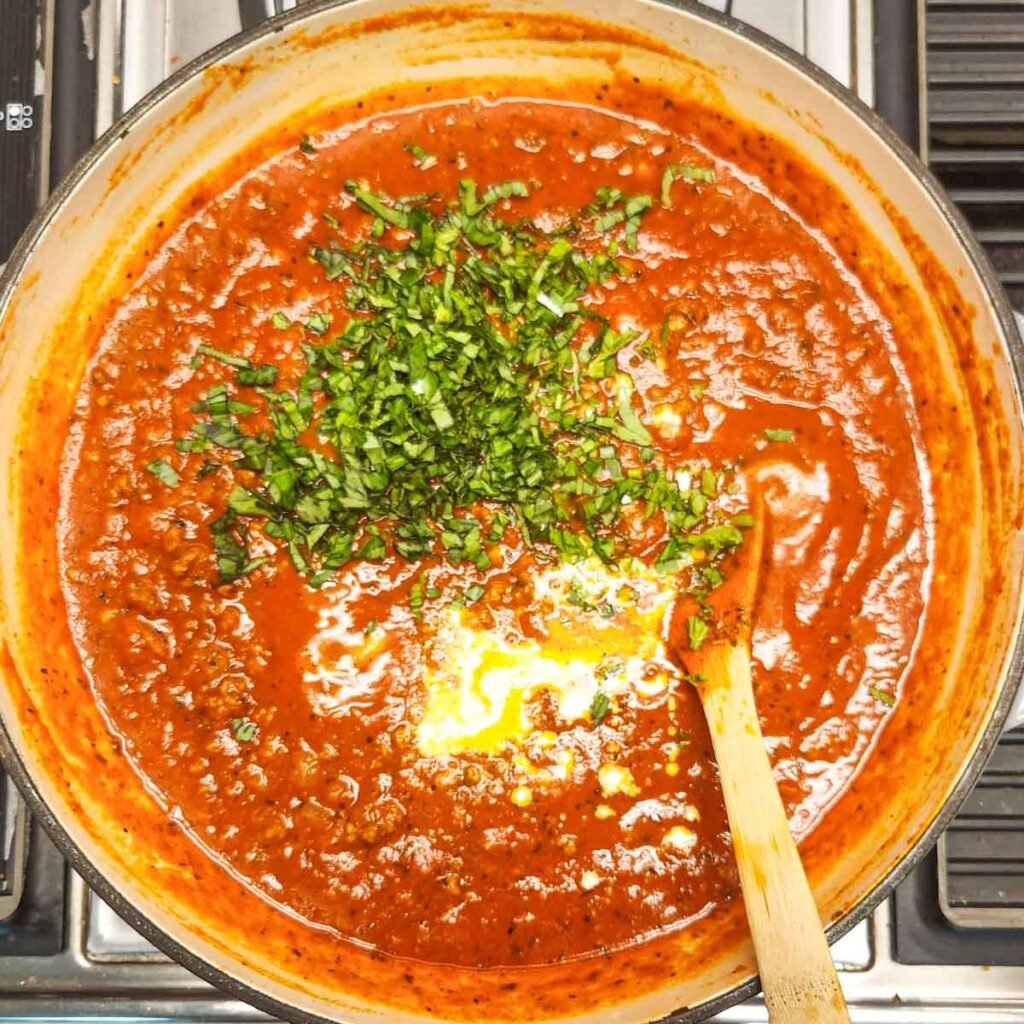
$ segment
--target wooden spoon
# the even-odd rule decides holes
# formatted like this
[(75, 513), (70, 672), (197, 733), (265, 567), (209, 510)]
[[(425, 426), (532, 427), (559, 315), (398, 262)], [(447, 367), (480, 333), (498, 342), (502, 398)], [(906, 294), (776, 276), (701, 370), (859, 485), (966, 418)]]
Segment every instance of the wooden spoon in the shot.
[(687, 672), (704, 678), (695, 680), (709, 727), (719, 771), (749, 925), (770, 1020), (776, 1024), (849, 1024), (849, 1015), (813, 897), (787, 819), (764, 744), (754, 699), (751, 674), (751, 613), (755, 603), (764, 544), (764, 505), (755, 493), (753, 504), (754, 525), (724, 567), (727, 580), (710, 595), (712, 630), (696, 651), (692, 650), (687, 620), (697, 609), (696, 603), (684, 597), (677, 602), (670, 627), (669, 648)]

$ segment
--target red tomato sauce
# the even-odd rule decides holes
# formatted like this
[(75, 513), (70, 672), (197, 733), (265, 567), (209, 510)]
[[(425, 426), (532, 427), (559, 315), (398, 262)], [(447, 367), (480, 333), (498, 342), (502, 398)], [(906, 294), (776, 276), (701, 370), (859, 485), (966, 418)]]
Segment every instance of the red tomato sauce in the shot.
[[(438, 676), (476, 632), (524, 652), (530, 643), (570, 659), (574, 643), (605, 662), (639, 635), (640, 598), (620, 599), (608, 621), (536, 589), (549, 571), (510, 529), (499, 543), (501, 563), (487, 572), (438, 560), (348, 563), (323, 589), (311, 590), (282, 552), (241, 582), (219, 583), (208, 524), (223, 511), (236, 470), (200, 474), (173, 446), (193, 425), (193, 404), (227, 375), (217, 362), (193, 360), (200, 343), (280, 368), (286, 380), (301, 371), (300, 331), (274, 327), (276, 311), (296, 322), (325, 309), (344, 322), (341, 294), (307, 253), (335, 231), (357, 233), (367, 218), (342, 196), (350, 178), (388, 195), (456, 195), (459, 179), (537, 181), (531, 195), (497, 211), (556, 218), (586, 206), (602, 186), (658, 195), (665, 166), (686, 161), (714, 168), (715, 182), (675, 182), (671, 209), (655, 206), (643, 220), (628, 276), (594, 288), (589, 301), (610, 319), (656, 337), (671, 313), (658, 360), (641, 357), (638, 342), (619, 353), (661, 457), (682, 472), (704, 464), (738, 466), (765, 488), (770, 516), (768, 556), (752, 642), (757, 701), (777, 778), (796, 833), (811, 831), (869, 754), (912, 658), (927, 591), (930, 529), (928, 487), (911, 390), (891, 326), (821, 234), (675, 118), (669, 127), (576, 104), (508, 100), (439, 104), (385, 114), (313, 138), (313, 153), (291, 146), (260, 166), (231, 168), (150, 261), (109, 322), (81, 388), (78, 419), (65, 451), (61, 551), (73, 631), (97, 698), (133, 763), (168, 809), (216, 859), (275, 903), (342, 936), (398, 956), (481, 967), (548, 963), (619, 947), (686, 924), (739, 894), (710, 742), (695, 692), (658, 651), (643, 658), (644, 685), (621, 688), (601, 723), (570, 716), (549, 691), (526, 693), (531, 729), (502, 743), (423, 739)], [(443, 596), (478, 584), (486, 596), (452, 619)], [(414, 614), (409, 591), (425, 571), (441, 596)], [(181, 472), (178, 486), (164, 487), (144, 467), (161, 458)], [(418, 167), (409, 144), (438, 158)], [(239, 720), (254, 726), (251, 739), (236, 736)]]

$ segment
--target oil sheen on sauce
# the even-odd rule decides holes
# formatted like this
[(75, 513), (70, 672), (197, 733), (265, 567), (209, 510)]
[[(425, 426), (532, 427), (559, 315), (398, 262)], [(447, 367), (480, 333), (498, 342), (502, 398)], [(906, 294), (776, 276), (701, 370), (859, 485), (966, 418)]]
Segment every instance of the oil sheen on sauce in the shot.
[[(613, 322), (656, 334), (670, 311), (674, 326), (657, 362), (641, 361), (627, 345), (618, 360), (632, 374), (657, 446), (680, 465), (741, 463), (764, 484), (771, 519), (770, 552), (752, 642), (757, 700), (776, 775), (797, 834), (811, 830), (868, 754), (911, 659), (928, 579), (928, 504), (910, 393), (891, 328), (816, 231), (685, 131), (577, 105), (509, 100), (439, 104), (390, 113), (316, 137), (313, 154), (292, 145), (258, 167), (231, 167), (149, 262), (113, 316), (86, 375), (64, 466), (62, 561), (73, 630), (98, 699), (138, 770), (207, 851), (275, 903), (342, 936), (399, 956), (472, 966), (531, 965), (590, 954), (684, 925), (738, 892), (711, 746), (696, 695), (665, 657), (661, 629), (674, 595), (664, 577), (647, 567), (541, 563), (509, 533), (486, 580), (488, 599), (462, 607), (432, 600), (414, 617), (408, 597), (423, 564), (352, 562), (322, 590), (310, 590), (283, 556), (238, 584), (218, 585), (207, 523), (223, 510), (227, 485), (220, 473), (163, 488), (143, 467), (158, 457), (180, 464), (171, 442), (189, 433), (191, 406), (218, 377), (218, 367), (190, 362), (202, 343), (286, 367), (298, 359), (293, 340), (271, 325), (276, 310), (299, 320), (333, 301), (321, 269), (305, 256), (311, 242), (326, 243), (325, 210), (345, 226), (357, 214), (343, 198), (347, 178), (392, 195), (456, 192), (460, 177), (487, 184), (512, 177), (541, 183), (521, 208), (537, 218), (584, 207), (602, 185), (657, 194), (665, 165), (689, 159), (716, 167), (715, 183), (675, 188), (673, 207), (646, 216), (629, 282), (610, 282), (593, 300)], [(444, 594), (479, 581), (477, 570), (428, 562), (432, 582)], [(614, 698), (612, 710), (596, 729), (588, 713), (599, 685)], [(256, 725), (255, 740), (239, 741), (229, 723), (242, 717)], [(435, 165), (418, 167), (408, 143), (437, 155)]]

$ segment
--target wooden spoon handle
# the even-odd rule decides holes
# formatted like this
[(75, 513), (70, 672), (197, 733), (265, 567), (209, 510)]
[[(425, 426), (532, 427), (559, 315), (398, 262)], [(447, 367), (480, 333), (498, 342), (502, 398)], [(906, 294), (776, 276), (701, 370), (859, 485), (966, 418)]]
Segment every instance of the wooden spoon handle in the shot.
[(724, 644), (705, 654), (704, 673), (708, 681), (700, 688), (719, 768), (748, 918), (769, 1014), (772, 1024), (848, 1024), (849, 1016), (817, 910), (772, 773), (759, 724), (752, 688), (749, 649), (746, 644)]

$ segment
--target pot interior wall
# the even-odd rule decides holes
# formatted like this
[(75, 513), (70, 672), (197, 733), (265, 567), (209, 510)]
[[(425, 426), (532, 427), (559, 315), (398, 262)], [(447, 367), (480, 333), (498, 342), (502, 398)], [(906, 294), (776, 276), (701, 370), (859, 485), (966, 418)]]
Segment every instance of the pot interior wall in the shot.
[[(334, 106), (393, 83), (507, 76), (520, 80), (523, 95), (554, 79), (572, 89), (620, 75), (666, 80), (675, 89), (735, 112), (789, 141), (833, 179), (894, 259), (920, 312), (921, 345), (934, 353), (958, 413), (949, 464), (973, 499), (963, 507), (978, 543), (964, 554), (963, 573), (936, 581), (963, 594), (964, 614), (950, 629), (948, 658), (931, 673), (933, 708), (893, 719), (872, 766), (858, 781), (859, 807), (842, 850), (807, 848), (814, 886), (826, 921), (838, 921), (895, 867), (933, 819), (960, 779), (963, 763), (994, 731), (993, 717), (1019, 616), (1022, 551), (1019, 537), (1020, 410), (1006, 343), (983, 283), (928, 189), (832, 94), (763, 48), (695, 14), (643, 2), (531, 0), (507, 15), (501, 3), (434, 6), (431, 18), (384, 19), (398, 3), (359, 0), (348, 5), (319, 9), (193, 75), (140, 115), (79, 174), (43, 232), (15, 266), (17, 287), (0, 321), (0, 457), (8, 469), (0, 483), (0, 580), (4, 605), (0, 707), (15, 751), (71, 840), (131, 904), (186, 950), (271, 997), (321, 1016), (371, 1019), (380, 999), (353, 981), (362, 969), (354, 960), (339, 977), (304, 977), (304, 966), (284, 949), (267, 948), (227, 914), (204, 921), (196, 906), (220, 909), (219, 897), (205, 898), (223, 878), (177, 829), (163, 829), (160, 847), (149, 846), (141, 828), (124, 834), (125, 820), (156, 823), (164, 816), (114, 747), (84, 688), (69, 637), (54, 624), (64, 612), (56, 577), (55, 548), (28, 550), (19, 542), (27, 517), (56, 518), (56, 465), (26, 465), (20, 454), (26, 431), (52, 430), (55, 460), (86, 355), (80, 342), (124, 283), (126, 260), (156, 223), (209, 172), (269, 132), (289, 146), (299, 125)], [(631, 988), (615, 1012), (588, 1005), (584, 992), (576, 1006), (603, 1021), (654, 1017), (719, 996), (750, 975), (750, 951), (743, 942), (722, 942), (682, 981), (654, 972)], [(388, 1020), (413, 1019), (433, 1001), (429, 991), (387, 1011)], [(872, 803), (875, 773), (900, 772), (904, 785)], [(53, 702), (75, 700), (79, 727), (69, 735)], [(572, 17), (595, 17), (617, 27), (589, 27), (582, 40)], [(510, 1014), (514, 1004), (495, 993), (488, 1014)], [(975, 386), (988, 394), (988, 406), (972, 404)], [(435, 1013), (452, 1000), (433, 992)], [(646, 46), (631, 29), (659, 42)]]

